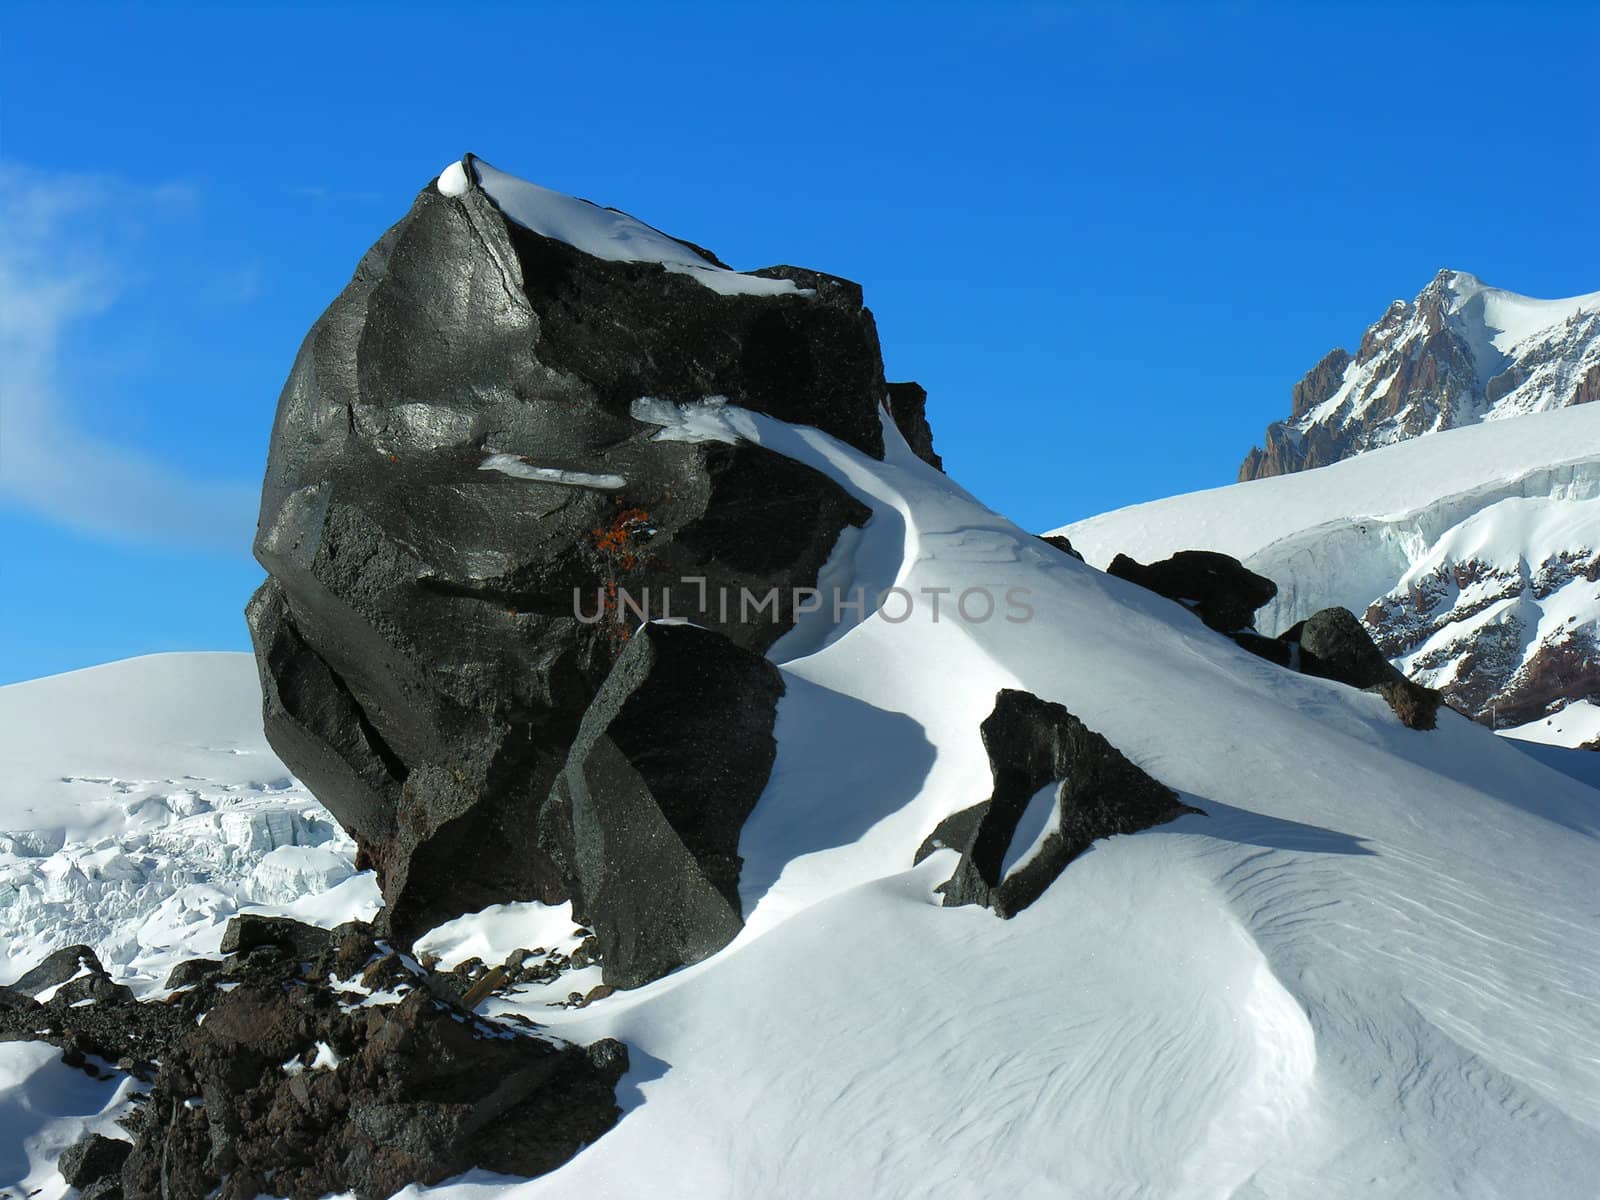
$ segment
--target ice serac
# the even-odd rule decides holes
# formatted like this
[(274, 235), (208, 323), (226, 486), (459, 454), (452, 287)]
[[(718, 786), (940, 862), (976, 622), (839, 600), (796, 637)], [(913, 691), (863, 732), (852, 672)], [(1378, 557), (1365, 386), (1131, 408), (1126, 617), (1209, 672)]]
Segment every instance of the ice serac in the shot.
[(1238, 471), (1241, 481), (1312, 469), (1395, 442), (1446, 429), (1585, 403), (1600, 395), (1600, 292), (1563, 300), (1539, 301), (1488, 286), (1470, 274), (1444, 269), (1411, 301), (1395, 300), (1381, 319), (1367, 330), (1355, 354), (1334, 349), (1293, 388), (1290, 418), (1268, 426), (1263, 446), (1252, 448)]
[[(939, 888), (947, 907), (982, 904), (1003, 917), (1011, 917), (1037, 900), (1070, 862), (1098, 838), (1137, 832), (1199, 810), (1180, 801), (1176, 793), (1153, 779), (1063, 707), (1016, 688), (999, 691), (993, 710), (980, 727), (993, 778), (993, 792), (988, 799), (946, 817), (918, 850), (917, 863), (939, 849), (955, 850), (961, 855), (951, 878)], [(1013, 846), (1023, 832), (1029, 804), (1049, 786), (1046, 819), (1027, 846)]]
[[(620, 213), (518, 181), (469, 156), (421, 191), (408, 214), (379, 240), (305, 340), (278, 405), (255, 549), (270, 578), (248, 606), (272, 747), (355, 836), (382, 883), (389, 932), (403, 940), (457, 914), (512, 900), (564, 901), (573, 889), (534, 820), (564, 766), (586, 709), (643, 616), (686, 618), (759, 655), (794, 624), (794, 589), (813, 585), (844, 529), (864, 524), (870, 511), (824, 474), (756, 445), (672, 437), (648, 415), (722, 403), (819, 429), (876, 459), (884, 454), (881, 414), (893, 393), (914, 437), (933, 453), (923, 411), (884, 381), (875, 324), (856, 283), (796, 267), (735, 273), (708, 252)], [(746, 591), (759, 602), (776, 588), (776, 605), (745, 621), (737, 603)]]
[(601, 945), (604, 982), (632, 988), (707, 956), (731, 941), (741, 927), (739, 833), (763, 791), (777, 751), (773, 730), (783, 683), (776, 666), (714, 632), (691, 626), (650, 624), (631, 640), (588, 711), (540, 822), (567, 878), (572, 880), (574, 916), (593, 930)]

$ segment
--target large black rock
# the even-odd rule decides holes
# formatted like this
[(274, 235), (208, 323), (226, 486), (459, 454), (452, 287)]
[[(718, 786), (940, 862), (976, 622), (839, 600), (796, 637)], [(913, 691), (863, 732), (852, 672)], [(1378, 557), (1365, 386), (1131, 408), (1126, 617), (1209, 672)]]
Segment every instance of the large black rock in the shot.
[[(637, 624), (640, 597), (706, 627), (759, 654), (795, 622), (793, 589), (812, 585), (844, 528), (865, 523), (869, 511), (822, 474), (752, 444), (660, 439), (660, 425), (633, 416), (635, 402), (694, 403), (711, 397), (823, 430), (879, 457), (886, 395), (875, 325), (855, 283), (784, 266), (756, 273), (798, 285), (778, 295), (726, 294), (658, 263), (608, 261), (509, 221), (481, 185), (469, 155), (465, 193), (447, 196), (431, 183), (362, 261), (353, 280), (308, 334), (278, 405), (255, 550), (271, 576), (247, 608), (262, 678), (266, 729), (273, 747), (357, 839), (363, 861), (379, 871), (389, 932), (403, 941), (446, 918), (511, 899), (567, 900), (574, 884), (541, 840), (536, 817), (565, 763), (588, 706)], [(920, 405), (901, 401), (914, 443), (932, 454)], [(777, 588), (777, 605), (752, 618), (737, 602)]]
[(1107, 567), (1107, 573), (1138, 584), (1187, 606), (1213, 630), (1230, 634), (1253, 626), (1255, 612), (1278, 594), (1275, 582), (1248, 570), (1236, 558), (1214, 551), (1184, 550), (1154, 564), (1144, 564), (1119, 553)]
[[(1063, 707), (1021, 690), (1003, 689), (980, 729), (994, 779), (992, 797), (946, 818), (917, 850), (916, 862), (939, 849), (955, 849), (961, 856), (953, 875), (940, 889), (946, 906), (983, 905), (1008, 918), (1033, 903), (1073, 860), (1098, 838), (1137, 832), (1199, 810), (1182, 803), (1175, 792), (1153, 779)], [(1050, 821), (1037, 852), (1005, 871), (1007, 855), (1030, 800), (1049, 784), (1059, 784)]]
[(605, 983), (632, 988), (709, 955), (730, 941), (741, 927), (739, 833), (766, 784), (776, 752), (773, 728), (783, 680), (769, 661), (714, 632), (688, 625), (649, 624), (634, 638), (588, 710), (540, 824), (573, 886), (574, 915), (599, 938)]

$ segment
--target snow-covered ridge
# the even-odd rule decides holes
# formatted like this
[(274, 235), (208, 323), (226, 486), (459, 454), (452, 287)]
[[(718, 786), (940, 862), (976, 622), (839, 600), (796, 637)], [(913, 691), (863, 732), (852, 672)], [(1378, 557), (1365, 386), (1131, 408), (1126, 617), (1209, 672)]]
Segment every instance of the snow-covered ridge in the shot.
[(1413, 676), (1445, 690), (1452, 702), (1490, 717), (1503, 707), (1513, 723), (1541, 717), (1540, 704), (1565, 702), (1570, 692), (1542, 677), (1554, 661), (1591, 662), (1600, 614), (1600, 587), (1592, 577), (1600, 535), (1600, 406), (1584, 406), (1454, 430), (1376, 450), (1317, 470), (1263, 479), (1117, 510), (1060, 529), (1091, 562), (1103, 565), (1119, 551), (1148, 562), (1185, 548), (1221, 549), (1279, 584), (1279, 596), (1258, 616), (1262, 630), (1276, 633), (1320, 608), (1336, 604), (1363, 615), (1380, 646)]
[(1335, 349), (1296, 386), (1290, 419), (1268, 427), (1264, 449), (1253, 450), (1240, 470), (1242, 480), (1314, 468), (1396, 442), (1467, 425), (1553, 410), (1600, 398), (1600, 292), (1557, 300), (1538, 300), (1488, 286), (1472, 275), (1445, 269), (1412, 301), (1395, 300), (1381, 319), (1368, 329), (1354, 355)]
[(498, 170), (475, 155), (448, 165), (436, 180), (439, 191), (446, 196), (463, 196), (476, 183), (508, 219), (541, 235), (566, 243), (590, 255), (608, 261), (660, 263), (670, 271), (686, 274), (719, 294), (769, 296), (806, 294), (793, 281), (745, 274), (723, 267), (688, 245), (623, 212), (548, 189)]

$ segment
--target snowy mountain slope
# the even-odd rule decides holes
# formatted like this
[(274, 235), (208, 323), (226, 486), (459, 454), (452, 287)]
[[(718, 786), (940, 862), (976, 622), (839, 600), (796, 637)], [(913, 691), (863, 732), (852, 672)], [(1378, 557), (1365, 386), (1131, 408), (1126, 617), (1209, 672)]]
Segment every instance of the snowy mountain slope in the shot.
[(1221, 549), (1279, 584), (1279, 597), (1259, 613), (1260, 628), (1275, 633), (1323, 607), (1339, 604), (1362, 616), (1380, 647), (1414, 677), (1444, 690), (1449, 701), (1465, 711), (1508, 725), (1524, 723), (1600, 689), (1600, 575), (1600, 407), (1584, 406), (1450, 431), (1378, 450), (1317, 470), (1174, 497), (1091, 518), (1060, 529), (1092, 563), (1104, 564), (1119, 551), (1148, 562), (1184, 548)]
[(1318, 467), (1406, 439), (1484, 421), (1493, 421), (1600, 399), (1600, 292), (1561, 300), (1538, 300), (1490, 287), (1467, 273), (1442, 270), (1412, 302), (1395, 300), (1382, 319), (1367, 330), (1354, 357), (1341, 348), (1331, 352), (1294, 388), (1291, 419), (1268, 426), (1264, 448), (1253, 448), (1240, 469), (1241, 481)]
[(1551, 717), (1503, 731), (1506, 736), (1530, 743), (1564, 746), (1600, 741), (1600, 706), (1590, 701), (1576, 701)]
[[(744, 436), (828, 471), (874, 508), (873, 521), (832, 566), (868, 588), (949, 589), (938, 621), (927, 602), (896, 623), (897, 607), (799, 641), (785, 662), (777, 767), (741, 842), (748, 928), (728, 950), (648, 986), (577, 1009), (550, 1008), (542, 991), (503, 1001), (572, 1038), (623, 1037), (634, 1056), (619, 1126), (554, 1174), (526, 1183), (478, 1174), (425, 1192), (437, 1196), (958, 1196), (1331, 1197), (1584, 1194), (1600, 1164), (1600, 934), (1592, 915), (1592, 884), (1600, 869), (1600, 793), (1541, 767), (1480, 728), (1446, 714), (1437, 733), (1405, 731), (1379, 698), (1281, 670), (1236, 648), (1166, 600), (1077, 563), (1000, 518), (913, 456), (888, 425), (889, 460), (880, 463), (824, 435), (719, 406), (676, 416), (656, 406), (666, 436)], [(991, 780), (977, 728), (1000, 686), (1019, 686), (1060, 702), (1207, 814), (1093, 846), (1035, 904), (1008, 923), (979, 908), (940, 909), (932, 891), (953, 865), (948, 851), (910, 867), (915, 849), (941, 817), (988, 794)], [(1031, 620), (959, 620), (948, 605), (968, 589), (1027, 589)], [(505, 938), (501, 911), (485, 916), (486, 935)], [(541, 917), (529, 921), (530, 940), (553, 928)]]
[(180, 959), (214, 952), (228, 916), (251, 904), (315, 906), (315, 898), (338, 886), (336, 904), (372, 907), (370, 876), (353, 871), (353, 843), (270, 751), (261, 732), (260, 695), (253, 660), (246, 654), (198, 653), (148, 656), (0, 688), (0, 884), (0, 981), (8, 981), (51, 949), (79, 942), (89, 944), (118, 979), (143, 992), (157, 988)]
[[(816, 654), (787, 662), (777, 770), (744, 838), (750, 925), (729, 951), (649, 987), (545, 1018), (568, 1037), (623, 1036), (636, 1050), (634, 1108), (614, 1132), (552, 1176), (516, 1188), (488, 1178), (439, 1189), (439, 1195), (1004, 1195), (1434, 1195), (1580, 1189), (1600, 1152), (1600, 1073), (1593, 993), (1600, 940), (1583, 908), (1600, 852), (1593, 836), (1600, 794), (1544, 771), (1478, 728), (1448, 717), (1437, 734), (1407, 733), (1375, 698), (1280, 671), (1237, 650), (1169, 603), (1056, 555), (902, 452), (882, 466), (821, 436), (724, 411), (730, 426), (849, 480), (905, 546), (894, 576), (901, 587), (1029, 587), (1036, 617), (1025, 623), (866, 619)], [(988, 792), (987, 765), (975, 731), (997, 688), (1008, 684), (1058, 699), (1210, 815), (1098, 845), (1013, 922), (930, 903), (947, 855), (908, 870), (911, 850), (942, 815)], [(869, 555), (856, 578), (880, 579), (884, 563)]]

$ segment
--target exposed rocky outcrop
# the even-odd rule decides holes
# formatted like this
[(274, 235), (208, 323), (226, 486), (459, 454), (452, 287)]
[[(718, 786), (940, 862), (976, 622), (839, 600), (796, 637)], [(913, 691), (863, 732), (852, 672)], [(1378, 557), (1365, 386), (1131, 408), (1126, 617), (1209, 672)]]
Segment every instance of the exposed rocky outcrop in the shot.
[[(1154, 780), (1064, 708), (1021, 690), (1003, 689), (980, 729), (995, 784), (990, 798), (945, 818), (915, 854), (918, 862), (939, 849), (953, 849), (961, 855), (954, 873), (940, 889), (946, 906), (983, 905), (1008, 918), (1032, 904), (1077, 856), (1098, 838), (1140, 831), (1198, 810), (1181, 802), (1175, 792)], [(1012, 847), (1018, 828), (1031, 801), (1047, 786), (1057, 785), (1044, 831), (1034, 847)]]
[[(918, 387), (885, 383), (874, 324), (855, 283), (793, 267), (735, 276), (705, 252), (671, 243), (701, 267), (603, 258), (509, 218), (480, 179), (497, 178), (468, 158), (458, 188), (425, 187), (408, 215), (379, 241), (307, 339), (279, 401), (255, 553), (271, 576), (247, 609), (264, 685), (266, 729), (275, 749), (355, 837), (384, 889), (386, 930), (403, 942), (446, 918), (511, 899), (567, 900), (577, 884), (543, 841), (537, 817), (566, 763), (586, 710), (644, 615), (688, 618), (759, 654), (794, 624), (794, 589), (812, 586), (844, 528), (866, 522), (868, 511), (825, 476), (758, 446), (660, 436), (673, 408), (718, 399), (825, 431), (879, 457), (886, 400), (917, 452), (935, 462)], [(744, 594), (777, 602), (752, 618), (738, 604)]]
[(0, 1005), (0, 1040), (45, 1040), (64, 1047), (66, 1061), (98, 1076), (123, 1070), (155, 1084), (121, 1119), (134, 1141), (89, 1137), (62, 1155), (58, 1170), (83, 1196), (243, 1200), (270, 1193), (300, 1200), (349, 1191), (367, 1200), (478, 1168), (521, 1176), (543, 1174), (607, 1131), (619, 1116), (613, 1092), (627, 1065), (627, 1049), (607, 1039), (585, 1048), (560, 1041), (527, 1022), (492, 1021), (471, 1011), (476, 997), (460, 978), (427, 970), (386, 945), (371, 927), (355, 922), (328, 931), (285, 919), (246, 916), (229, 923), (221, 960), (192, 960), (173, 972), (184, 985), (167, 1000), (138, 1003), (125, 989), (98, 992), (67, 1004), (57, 995), (40, 1004), (18, 989), (61, 974), (60, 954), (24, 976)]
[(153, 1079), (162, 1049), (184, 1025), (184, 1014), (168, 1006), (138, 1004), (127, 987), (113, 982), (89, 947), (77, 945), (52, 953), (9, 986), (0, 987), (0, 1041), (41, 1040), (62, 1048), (64, 1061), (98, 1076), (111, 1066), (145, 1080)]
[(769, 661), (716, 633), (695, 626), (650, 624), (632, 639), (588, 710), (540, 821), (543, 844), (555, 849), (558, 866), (572, 885), (575, 916), (595, 931), (607, 985), (636, 987), (714, 952), (732, 939), (741, 927), (739, 833), (765, 786), (776, 752), (773, 728), (783, 680)]
[(1040, 540), (1048, 544), (1080, 562), (1085, 562), (1083, 555), (1075, 549), (1068, 538), (1059, 534), (1039, 535)]
[(91, 1132), (63, 1152), (58, 1163), (58, 1170), (67, 1183), (78, 1190), (79, 1200), (120, 1200), (125, 1194), (122, 1184), (122, 1169), (132, 1149), (130, 1142)]
[(1600, 294), (1560, 301), (1534, 301), (1486, 286), (1467, 273), (1442, 270), (1413, 301), (1395, 300), (1382, 318), (1367, 330), (1355, 355), (1334, 349), (1293, 388), (1290, 419), (1268, 426), (1263, 446), (1251, 449), (1239, 470), (1241, 481), (1315, 468), (1394, 442), (1483, 420), (1584, 403), (1594, 398), (1600, 378)]
[[(1406, 727), (1422, 730), (1435, 729), (1441, 693), (1409, 679), (1386, 659), (1355, 615), (1342, 608), (1327, 608), (1283, 632), (1277, 641), (1289, 649), (1290, 665), (1301, 672), (1381, 694)], [(1241, 640), (1240, 644), (1267, 657), (1277, 657), (1258, 647), (1253, 640)]]
[(1195, 612), (1207, 626), (1223, 634), (1253, 628), (1255, 611), (1275, 598), (1278, 589), (1272, 581), (1250, 571), (1233, 557), (1213, 551), (1185, 550), (1157, 563), (1145, 565), (1119, 553), (1106, 568), (1108, 574), (1131, 581), (1178, 602)]
[(926, 416), (927, 391), (914, 381), (887, 384), (888, 407), (895, 424), (915, 454), (937, 469), (943, 471), (943, 461), (934, 448), (932, 430)]

